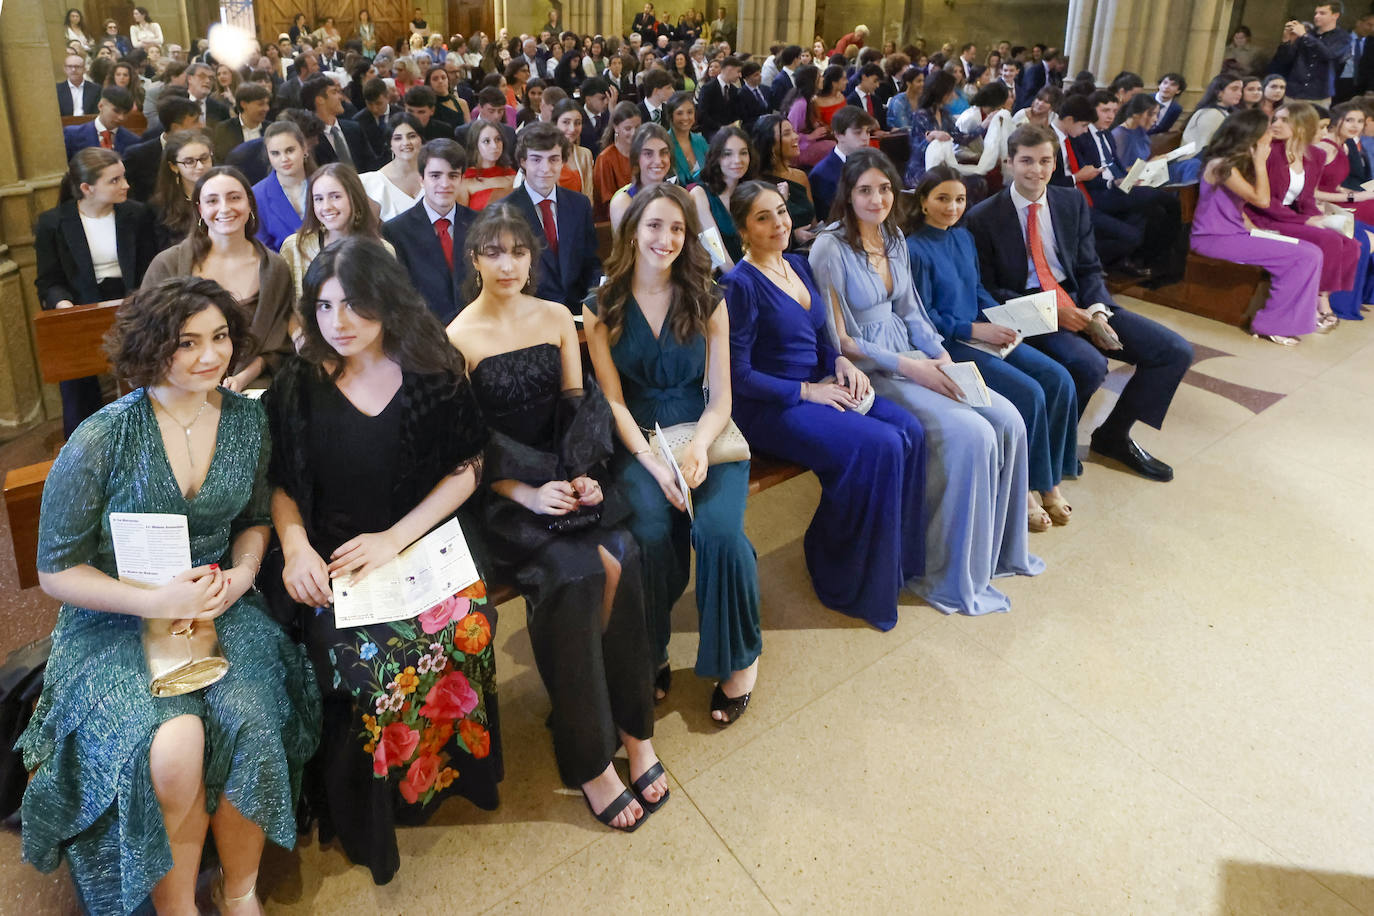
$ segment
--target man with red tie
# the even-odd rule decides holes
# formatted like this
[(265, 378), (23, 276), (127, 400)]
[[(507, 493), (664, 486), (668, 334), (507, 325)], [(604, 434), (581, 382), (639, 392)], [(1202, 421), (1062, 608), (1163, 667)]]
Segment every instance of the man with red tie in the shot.
[(457, 142), (446, 138), (428, 141), (421, 149), (418, 159), (424, 197), (414, 206), (384, 224), (383, 235), (395, 248), (397, 258), (407, 270), (415, 287), (425, 299), (428, 306), (446, 326), (466, 303), (462, 290), (468, 267), (462, 255), (467, 230), (476, 215), (456, 202), (457, 191), (466, 165), (466, 153)]
[(523, 188), (518, 188), (502, 202), (512, 204), (530, 224), (546, 244), (536, 258), (537, 266), (534, 270), (537, 297), (562, 303), (574, 314), (580, 314), (583, 300), (599, 279), (601, 272), (593, 213), (587, 195), (561, 187), (558, 182), (564, 163), (571, 154), (571, 144), (558, 128), (549, 123), (535, 122), (526, 126), (519, 135), (515, 156), (524, 177)]
[(1103, 423), (1091, 434), (1090, 449), (1151, 480), (1164, 482), (1173, 478), (1173, 468), (1150, 455), (1130, 437), (1135, 421), (1160, 429), (1177, 389), (1192, 362), (1193, 347), (1175, 332), (1116, 304), (1105, 284), (1094, 244), (1090, 208), (1083, 194), (1068, 187), (1053, 187), (1052, 176), (1060, 171), (1060, 139), (1044, 128), (1029, 124), (1014, 131), (1007, 143), (1013, 183), (973, 208), (964, 220), (978, 251), (982, 285), (999, 302), (1038, 291), (1055, 293), (1059, 330), (1028, 338), (1026, 342), (1062, 364), (1073, 378), (1079, 402), (1080, 417), (1106, 376), (1109, 356), (1136, 367)]
[(102, 91), (97, 106), (97, 115), (95, 119), (85, 123), (64, 127), (63, 136), (68, 160), (83, 148), (100, 147), (114, 150), (122, 155), (130, 147), (140, 142), (138, 136), (122, 126), (125, 118), (134, 105), (129, 90), (111, 85)]
[(862, 109), (876, 122), (878, 130), (887, 130), (885, 105), (880, 104), (875, 94), (880, 83), (885, 76), (882, 66), (876, 63), (863, 65), (857, 84), (846, 96), (847, 104)]

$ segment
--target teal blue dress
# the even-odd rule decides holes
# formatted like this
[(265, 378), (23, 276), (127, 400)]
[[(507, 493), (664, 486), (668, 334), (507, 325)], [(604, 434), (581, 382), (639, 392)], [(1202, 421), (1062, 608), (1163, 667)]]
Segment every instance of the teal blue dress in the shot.
[[(655, 478), (625, 448), (618, 448), (611, 469), (636, 512), (628, 524), (640, 547), (646, 615), (655, 664), (667, 663), (672, 608), (688, 586), (691, 548), (697, 552), (696, 591), (700, 635), (695, 669), (696, 675), (721, 681), (753, 664), (761, 652), (760, 602), (755, 551), (744, 532), (743, 520), (749, 482), (749, 461), (712, 465), (704, 482), (693, 492), (694, 522), (668, 502)], [(641, 429), (697, 421), (705, 408), (706, 339), (699, 333), (680, 343), (666, 323), (657, 339), (636, 302), (631, 298), (626, 306), (625, 326), (611, 349), (627, 407)], [(598, 316), (600, 307), (595, 292), (584, 301), (584, 309)]]
[(689, 134), (692, 155), (696, 164), (693, 168), (688, 162), (675, 133), (670, 130), (670, 146), (673, 164), (678, 184), (685, 187), (699, 180), (708, 150), (708, 143), (702, 135), (694, 131)]
[(705, 188), (708, 198), (710, 211), (720, 232), (725, 249), (734, 263), (738, 264), (743, 258), (742, 239), (725, 203), (713, 192), (709, 188)]
[[(209, 812), (225, 797), (279, 846), (293, 848), (296, 836), (295, 812), (302, 770), (318, 742), (320, 706), (314, 675), (303, 653), (266, 614), (260, 595), (253, 589), (215, 621), (222, 651), (231, 664), (227, 675), (213, 686), (180, 697), (154, 698), (142, 649), (140, 618), (63, 604), (59, 612), (41, 696), (30, 724), (17, 744), (34, 775), (23, 797), (23, 854), (39, 870), (50, 873), (65, 857), (86, 908), (96, 914), (133, 912), (173, 864), (163, 817), (152, 786), (148, 751), (157, 728), (176, 716), (195, 715), (205, 728), (204, 781)], [(108, 519), (110, 512), (174, 513), (188, 516), (192, 563), (229, 565), (231, 540), (246, 527), (270, 524), (266, 471), (271, 447), (264, 414), (258, 402), (224, 391), (214, 458), (200, 493), (187, 500), (177, 486), (146, 391), (141, 388), (107, 406), (81, 424), (63, 448), (48, 477), (43, 494), (37, 563), (38, 571), (52, 574), (86, 563), (114, 578), (116, 567)]]

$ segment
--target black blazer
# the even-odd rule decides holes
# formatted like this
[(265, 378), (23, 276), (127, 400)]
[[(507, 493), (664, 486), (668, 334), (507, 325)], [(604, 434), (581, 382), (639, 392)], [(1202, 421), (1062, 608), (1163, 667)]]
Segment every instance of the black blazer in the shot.
[(1374, 90), (1374, 40), (1365, 39), (1364, 50), (1356, 62), (1354, 77), (1354, 90), (1358, 94)]
[(143, 203), (149, 201), (156, 189), (156, 184), (164, 149), (159, 137), (132, 145), (123, 155), (127, 179), (130, 185), (130, 197)]
[(743, 90), (733, 87), (728, 97), (719, 80), (713, 78), (700, 88), (697, 104), (697, 125), (702, 134), (709, 140), (721, 127), (735, 122), (743, 118), (743, 113), (740, 94)]
[(377, 168), (391, 159), (391, 155), (388, 137), (383, 127), (365, 106), (357, 114), (353, 116), (352, 120), (359, 125), (365, 138), (372, 150), (374, 162)]
[(463, 255), (466, 233), (475, 217), (474, 213), (461, 205), (456, 205), (453, 230), (454, 267), (452, 271), (447, 268), (442, 249), (422, 199), (413, 207), (383, 225), (383, 235), (394, 247), (398, 261), (406, 268), (415, 287), (424, 298), (428, 306), (446, 326), (466, 303), (461, 290), (467, 274)]
[(213, 130), (214, 126), (223, 121), (231, 118), (230, 108), (223, 102), (213, 96), (206, 99), (205, 120), (207, 128)]
[[(92, 304), (101, 300), (89, 246), (75, 201), (66, 201), (39, 216), (35, 229), (36, 276), (35, 285), (44, 309), (53, 309), (59, 301), (69, 300), (78, 305)], [(157, 253), (150, 211), (143, 204), (132, 201), (115, 205), (116, 244), (125, 286), (130, 292), (139, 286), (149, 265)]]
[(761, 100), (754, 95), (755, 89), (745, 84), (742, 88), (740, 96), (740, 117), (747, 122), (751, 122), (756, 119), (772, 112), (776, 102), (772, 95), (769, 87), (761, 83), (756, 89), (762, 98)]
[[(885, 106), (878, 98), (876, 92), (870, 96), (873, 106), (872, 115), (878, 123), (878, 130), (887, 130), (887, 119)], [(845, 95), (846, 104), (866, 110), (860, 98), (856, 88)]]
[[(538, 279), (536, 294), (541, 298), (564, 303), (575, 314), (580, 314), (582, 301), (601, 275), (601, 265), (597, 252), (597, 240), (591, 205), (586, 195), (560, 187), (556, 191), (556, 223), (559, 245), (557, 255), (545, 244), (540, 255), (537, 271)], [(522, 186), (503, 200), (514, 205), (527, 219), (541, 242), (545, 238), (542, 221), (529, 192)]]
[[(91, 81), (84, 81), (83, 86), (83, 113), (87, 115), (95, 115), (100, 97), (101, 88)], [(56, 88), (59, 104), (59, 112), (62, 117), (68, 117), (73, 116), (73, 108), (71, 94), (66, 80), (56, 83)]]
[[(231, 151), (236, 147), (244, 142), (242, 125), (238, 117), (231, 117), (213, 126), (213, 136), (214, 156), (217, 163), (224, 163)], [(261, 125), (265, 128), (268, 124)]]
[[(1028, 287), (1028, 252), (1009, 188), (978, 204), (969, 213), (965, 223), (975, 239), (981, 270), (982, 285), (998, 302), (1024, 295)], [(1113, 309), (1118, 307), (1106, 287), (1095, 247), (1090, 210), (1079, 191), (1051, 186), (1045, 190), (1055, 237), (1055, 251), (1067, 275), (1061, 286), (1082, 308), (1100, 302)]]
[(584, 114), (581, 145), (595, 153), (601, 152), (601, 142), (602, 136), (611, 119), (609, 109), (604, 111), (598, 116), (593, 116), (589, 111)]
[[(336, 122), (342, 132), (346, 144), (352, 157), (355, 169), (359, 174), (376, 169), (375, 157), (360, 125), (352, 119), (340, 117)], [(327, 135), (322, 137), (315, 150), (316, 162), (320, 165), (340, 161), (337, 154)]]

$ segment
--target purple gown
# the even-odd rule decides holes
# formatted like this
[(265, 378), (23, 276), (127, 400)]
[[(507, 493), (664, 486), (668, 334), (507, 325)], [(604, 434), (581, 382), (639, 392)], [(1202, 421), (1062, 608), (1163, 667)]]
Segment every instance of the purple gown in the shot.
[(1251, 328), (1255, 334), (1295, 336), (1313, 333), (1316, 325), (1318, 283), (1323, 264), (1323, 252), (1311, 242), (1299, 239), (1289, 242), (1252, 237), (1242, 221), (1240, 198), (1223, 185), (1213, 185), (1204, 178), (1200, 183), (1199, 198), (1192, 226), (1191, 249), (1204, 256), (1261, 267), (1271, 275), (1270, 293), (1263, 307), (1252, 319)]

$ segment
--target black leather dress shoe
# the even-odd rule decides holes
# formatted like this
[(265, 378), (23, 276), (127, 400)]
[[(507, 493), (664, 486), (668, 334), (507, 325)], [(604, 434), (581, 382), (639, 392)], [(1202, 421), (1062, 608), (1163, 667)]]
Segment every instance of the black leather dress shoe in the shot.
[(1111, 441), (1100, 439), (1095, 436), (1090, 441), (1090, 449), (1101, 456), (1119, 461), (1131, 470), (1148, 479), (1166, 483), (1174, 478), (1173, 468), (1155, 458), (1128, 437), (1121, 440)]
[(1148, 280), (1152, 279), (1154, 275), (1154, 271), (1150, 268), (1132, 260), (1125, 260), (1116, 265), (1113, 272), (1118, 273), (1130, 278), (1138, 280)]

